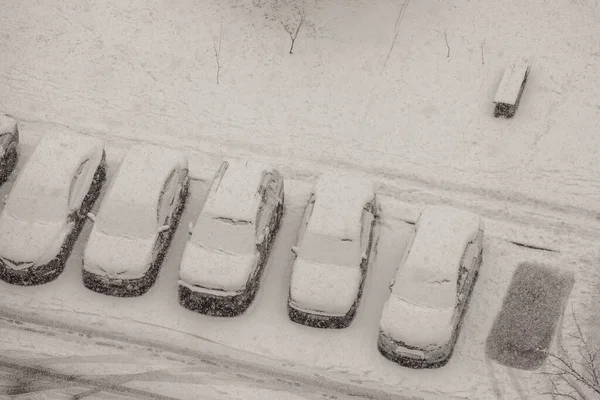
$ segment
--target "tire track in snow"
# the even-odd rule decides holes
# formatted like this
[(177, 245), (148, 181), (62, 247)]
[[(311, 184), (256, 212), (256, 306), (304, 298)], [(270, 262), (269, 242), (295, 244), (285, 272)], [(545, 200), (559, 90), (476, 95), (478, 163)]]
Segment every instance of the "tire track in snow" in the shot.
[[(394, 27), (394, 34), (392, 42), (383, 63), (381, 68), (378, 74), (378, 78), (382, 76), (385, 70), (394, 48), (396, 44), (400, 29), (400, 25), (403, 18), (405, 14), (405, 11), (410, 1), (411, 0), (405, 0), (402, 4), (396, 19)], [(370, 112), (377, 96), (377, 90), (371, 92), (366, 108), (358, 128), (358, 134), (361, 135), (364, 131), (364, 126)], [(379, 83), (382, 79), (378, 79)]]
[(101, 391), (119, 395), (135, 396), (144, 399), (169, 400), (179, 400), (176, 398), (157, 394), (141, 390), (118, 385), (114, 385), (108, 382), (100, 382), (95, 379), (63, 374), (54, 371), (48, 368), (37, 366), (31, 366), (24, 365), (9, 358), (0, 355), (0, 367), (8, 368), (21, 374), (49, 380), (60, 386), (57, 388), (63, 388), (81, 385), (95, 391), (99, 389)]
[[(415, 398), (388, 393), (381, 389), (376, 389), (352, 383), (334, 380), (317, 373), (308, 373), (301, 371), (291, 371), (280, 360), (274, 360), (271, 366), (251, 360), (246, 360), (241, 357), (235, 358), (208, 350), (195, 349), (179, 347), (175, 344), (166, 344), (159, 341), (136, 338), (123, 334), (86, 327), (86, 333), (92, 337), (87, 339), (101, 338), (110, 341), (118, 342), (120, 346), (128, 347), (131, 353), (140, 352), (139, 347), (170, 354), (184, 360), (188, 359), (231, 371), (236, 371), (253, 376), (267, 377), (272, 380), (289, 386), (284, 391), (295, 388), (308, 388), (316, 392), (323, 392), (348, 398), (353, 397), (382, 400), (423, 400), (422, 397)], [(124, 394), (144, 394), (145, 392), (124, 387), (122, 392), (119, 392), (121, 386), (108, 382), (104, 383), (102, 379), (78, 377), (71, 379), (47, 367), (28, 365), (21, 365), (19, 361), (0, 355), (0, 366), (42, 374), (47, 377), (74, 382), (78, 384), (99, 387), (104, 391), (109, 390)], [(0, 324), (12, 323), (10, 321), (37, 325), (39, 330), (50, 330), (56, 332), (76, 332), (80, 329), (76, 324), (68, 323), (37, 315), (24, 315), (20, 313), (15, 313), (7, 309), (0, 309)], [(249, 354), (222, 344), (215, 344), (222, 349), (234, 350), (238, 354), (247, 355), (254, 359), (271, 360), (266, 357)], [(172, 400), (170, 396), (156, 397), (147, 396), (142, 398)], [(186, 334), (200, 338), (201, 336)], [(281, 384), (276, 387), (282, 389)], [(440, 397), (432, 397), (437, 400)]]

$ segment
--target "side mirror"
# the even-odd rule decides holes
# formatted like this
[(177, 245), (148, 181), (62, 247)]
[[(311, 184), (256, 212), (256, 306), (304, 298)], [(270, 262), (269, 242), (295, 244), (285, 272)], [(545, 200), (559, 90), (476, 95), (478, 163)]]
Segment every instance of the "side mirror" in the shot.
[(193, 222), (190, 222), (188, 226), (188, 231), (190, 235), (192, 235), (194, 227)]
[(93, 222), (97, 221), (96, 220), (96, 216), (90, 212), (89, 212), (86, 214), (87, 218), (88, 218)]
[(367, 258), (366, 252), (363, 252), (361, 255), (362, 260), (366, 260)]
[(297, 246), (293, 246), (292, 245), (291, 250), (295, 257), (296, 256), (298, 255), (298, 248)]
[(158, 233), (161, 233), (166, 231), (170, 229), (170, 225), (165, 225), (161, 226), (158, 230)]

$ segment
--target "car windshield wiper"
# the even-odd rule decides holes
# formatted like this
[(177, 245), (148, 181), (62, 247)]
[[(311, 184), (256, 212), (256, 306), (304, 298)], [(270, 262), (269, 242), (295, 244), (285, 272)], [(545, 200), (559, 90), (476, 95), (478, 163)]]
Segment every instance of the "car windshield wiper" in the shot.
[(216, 217), (213, 219), (222, 221), (236, 225), (244, 225), (251, 224), (251, 222), (250, 221), (242, 220), (235, 220), (231, 218), (225, 217)]

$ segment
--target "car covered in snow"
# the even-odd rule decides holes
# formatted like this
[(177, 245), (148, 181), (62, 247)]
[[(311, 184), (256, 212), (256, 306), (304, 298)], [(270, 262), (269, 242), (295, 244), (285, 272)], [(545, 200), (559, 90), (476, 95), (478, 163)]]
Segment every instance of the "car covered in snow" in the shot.
[(254, 162), (229, 159), (222, 163), (214, 178), (205, 204), (193, 227), (190, 223), (190, 237), (185, 247), (180, 267), (178, 290), (180, 304), (189, 309), (206, 315), (231, 317), (239, 315), (246, 311), (255, 297), (258, 290), (261, 278), (280, 225), (284, 210), (284, 181), (279, 172), (271, 167)]
[(96, 138), (70, 133), (52, 133), (44, 136), (39, 142), (30, 158), (18, 176), (6, 200), (4, 209), (0, 215), (0, 278), (10, 283), (22, 285), (34, 285), (48, 282), (56, 278), (63, 270), (66, 262), (86, 220), (86, 214), (90, 211), (98, 196), (105, 180), (106, 166), (105, 162), (104, 143)]
[(373, 182), (359, 177), (338, 175), (326, 173), (319, 177), (310, 196), (304, 215), (296, 245), (291, 248), (295, 258), (292, 269), (288, 302), (288, 313), (291, 320), (297, 323), (319, 328), (344, 328), (350, 325), (355, 315), (361, 297), (373, 245), (378, 209)]
[(179, 151), (164, 147), (145, 144), (138, 144), (129, 149), (123, 158), (104, 198), (96, 216), (89, 215), (95, 221), (83, 255), (83, 282), (86, 287), (97, 292), (122, 297), (138, 296), (146, 293), (154, 283), (177, 226), (187, 198), (188, 188), (188, 161), (184, 154)]
[(452, 355), (482, 259), (483, 239), (483, 223), (480, 217), (472, 213), (445, 206), (430, 206), (425, 208), (416, 222), (414, 239), (407, 249), (391, 286), (391, 293), (384, 306), (379, 328), (378, 349), (386, 358), (405, 366), (415, 368), (433, 368), (445, 365)]
[(17, 122), (13, 119), (4, 115), (0, 115), (0, 184), (5, 182), (16, 166), (18, 161), (18, 152), (19, 134)]

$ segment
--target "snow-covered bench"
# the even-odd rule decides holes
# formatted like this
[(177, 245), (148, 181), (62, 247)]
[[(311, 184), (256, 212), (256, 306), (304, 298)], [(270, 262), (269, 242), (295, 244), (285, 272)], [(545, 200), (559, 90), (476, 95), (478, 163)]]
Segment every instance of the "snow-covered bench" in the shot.
[(529, 61), (527, 62), (518, 62), (511, 65), (506, 69), (496, 93), (494, 101), (495, 104), (494, 117), (498, 117), (502, 116), (508, 118), (513, 117), (517, 109), (524, 89), (526, 84), (531, 65)]

